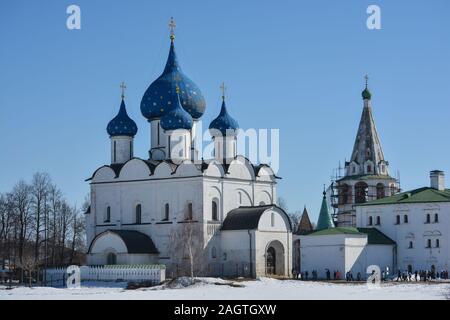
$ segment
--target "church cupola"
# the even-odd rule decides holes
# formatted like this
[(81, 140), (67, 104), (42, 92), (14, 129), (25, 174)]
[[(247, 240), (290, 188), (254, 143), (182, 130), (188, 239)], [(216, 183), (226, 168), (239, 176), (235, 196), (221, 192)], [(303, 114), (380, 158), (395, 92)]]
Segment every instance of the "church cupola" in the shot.
[(180, 98), (180, 90), (177, 85), (175, 90), (176, 94), (172, 98), (171, 110), (164, 115), (161, 119), (160, 124), (166, 136), (167, 142), (167, 154), (169, 159), (174, 160), (186, 160), (191, 158), (191, 130), (193, 126), (193, 121), (191, 116), (182, 108)]
[[(160, 129), (160, 119), (168, 112), (172, 109), (171, 104), (175, 93), (173, 90), (177, 85), (179, 88), (179, 97), (181, 106), (191, 117), (194, 122), (192, 130), (194, 138), (198, 119), (204, 114), (206, 106), (205, 100), (198, 86), (183, 73), (179, 65), (175, 50), (174, 41), (175, 37), (174, 30), (176, 25), (172, 17), (169, 24), (170, 32), (170, 50), (164, 70), (160, 76), (148, 87), (143, 96), (140, 107), (142, 115), (151, 123), (151, 143), (150, 158), (160, 160), (165, 157), (161, 151), (165, 146), (162, 140), (163, 137)], [(190, 142), (194, 145), (194, 140)]]
[(128, 116), (124, 100), (124, 91), (126, 87), (124, 83), (121, 84), (122, 93), (121, 98), (122, 98), (120, 108), (118, 114), (107, 124), (107, 133), (109, 134), (111, 141), (111, 163), (124, 163), (133, 157), (133, 140), (138, 130), (135, 122)]
[(219, 160), (235, 158), (237, 151), (237, 140), (236, 138), (239, 127), (238, 122), (230, 116), (227, 109), (225, 101), (225, 92), (226, 88), (223, 82), (221, 86), (222, 92), (222, 104), (221, 109), (219, 115), (210, 123), (209, 129), (215, 144), (214, 146), (215, 158)]
[(368, 88), (368, 77), (366, 74), (365, 78), (366, 82), (365, 88), (362, 92), (362, 96), (363, 100), (371, 100), (371, 93)]

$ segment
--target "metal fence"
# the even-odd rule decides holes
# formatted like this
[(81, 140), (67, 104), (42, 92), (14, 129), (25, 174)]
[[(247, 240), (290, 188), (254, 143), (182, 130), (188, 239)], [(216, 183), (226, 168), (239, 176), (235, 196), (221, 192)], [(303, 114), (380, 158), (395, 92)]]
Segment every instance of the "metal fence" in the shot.
[[(166, 270), (164, 265), (107, 265), (103, 266), (84, 266), (80, 267), (80, 275), (81, 281), (100, 281), (119, 282), (124, 281), (145, 282), (149, 282), (153, 285), (157, 285), (164, 281), (166, 276)], [(65, 286), (68, 275), (67, 272), (67, 268), (55, 268), (45, 270), (46, 285), (53, 286)]]

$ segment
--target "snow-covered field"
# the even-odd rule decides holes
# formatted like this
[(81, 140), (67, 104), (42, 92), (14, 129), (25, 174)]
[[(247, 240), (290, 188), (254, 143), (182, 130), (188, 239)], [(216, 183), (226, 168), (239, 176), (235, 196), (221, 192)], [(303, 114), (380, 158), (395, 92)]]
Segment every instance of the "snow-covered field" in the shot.
[(111, 284), (86, 284), (79, 289), (66, 289), (43, 287), (28, 288), (20, 287), (9, 290), (5, 287), (0, 286), (0, 300), (15, 299), (115, 299), (143, 299), (158, 300), (162, 299), (181, 300), (202, 300), (206, 299), (221, 300), (234, 299), (232, 300), (299, 299), (399, 299), (404, 300), (415, 299), (428, 300), (445, 299), (450, 297), (450, 283), (441, 284), (431, 283), (384, 283), (380, 289), (369, 289), (365, 284), (334, 284), (319, 282), (307, 282), (291, 280), (278, 280), (266, 278), (262, 278), (255, 281), (249, 281), (237, 282), (243, 287), (234, 287), (227, 285), (228, 281), (212, 278), (200, 278), (196, 284), (186, 287), (177, 284), (171, 288), (165, 287), (160, 287), (131, 290), (124, 290), (125, 283)]

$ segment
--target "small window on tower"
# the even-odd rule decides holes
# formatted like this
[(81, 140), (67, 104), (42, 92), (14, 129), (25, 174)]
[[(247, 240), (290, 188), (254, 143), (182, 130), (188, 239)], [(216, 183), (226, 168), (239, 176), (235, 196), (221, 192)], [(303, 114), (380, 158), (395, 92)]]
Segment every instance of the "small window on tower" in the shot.
[(164, 207), (164, 210), (163, 221), (168, 221), (169, 219), (169, 205), (167, 202)]
[(106, 209), (106, 212), (104, 222), (110, 222), (111, 216), (111, 209), (109, 205)]
[(367, 172), (370, 173), (372, 172), (372, 168), (371, 165), (368, 165), (367, 168)]

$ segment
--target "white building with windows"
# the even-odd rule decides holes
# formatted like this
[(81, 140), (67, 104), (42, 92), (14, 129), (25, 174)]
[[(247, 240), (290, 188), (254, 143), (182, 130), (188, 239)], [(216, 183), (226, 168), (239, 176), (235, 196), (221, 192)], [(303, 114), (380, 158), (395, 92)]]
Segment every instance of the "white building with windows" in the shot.
[(430, 186), (400, 193), (394, 196), (374, 201), (356, 206), (356, 218), (358, 227), (378, 229), (396, 242), (396, 264), (400, 270), (424, 270), (440, 272), (444, 270), (448, 271), (450, 266), (450, 189), (445, 189), (444, 174), (441, 170), (430, 171)]
[(276, 189), (277, 177), (268, 165), (255, 165), (245, 158), (236, 154), (238, 124), (228, 113), (224, 94), (220, 114), (211, 123), (209, 127), (215, 146), (214, 158), (208, 160), (198, 159), (195, 138), (200, 119), (205, 110), (205, 101), (199, 89), (180, 69), (175, 52), (173, 29), (169, 54), (164, 71), (148, 88), (142, 97), (141, 112), (150, 125), (150, 147), (148, 159), (134, 157), (133, 140), (137, 132), (137, 126), (127, 114), (123, 92), (119, 113), (108, 125), (107, 129), (111, 142), (111, 163), (98, 168), (88, 180), (90, 184), (91, 206), (86, 215), (88, 250), (88, 265), (120, 264), (163, 264), (167, 266), (167, 276), (189, 273), (192, 264), (196, 274), (252, 277), (269, 274), (289, 275), (292, 267), (291, 254), (292, 236), (291, 223), (286, 213), (276, 205), (277, 193)]

